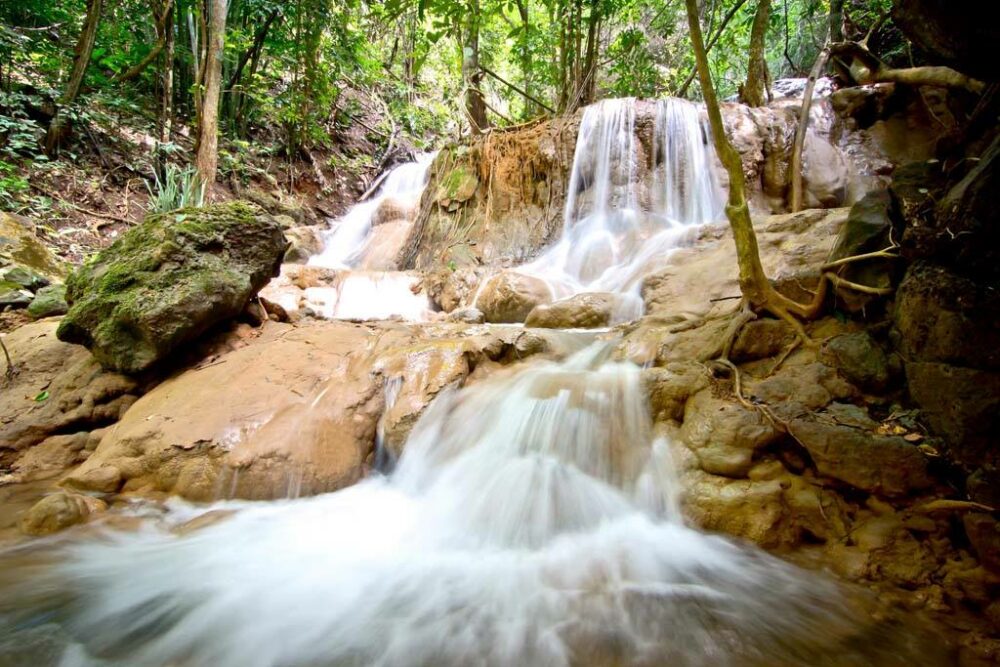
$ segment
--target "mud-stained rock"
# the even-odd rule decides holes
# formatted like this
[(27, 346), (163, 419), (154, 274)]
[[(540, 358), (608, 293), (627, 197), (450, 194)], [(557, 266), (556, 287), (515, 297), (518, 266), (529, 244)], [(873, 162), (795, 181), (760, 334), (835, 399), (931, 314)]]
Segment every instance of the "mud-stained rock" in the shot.
[(622, 301), (621, 297), (608, 293), (583, 293), (574, 296), (534, 307), (524, 321), (527, 327), (554, 328), (598, 328), (607, 326), (613, 321)]
[(252, 296), (277, 273), (287, 244), (277, 221), (244, 202), (234, 202), (149, 216), (78, 270), (67, 281), (67, 295), (72, 307), (59, 325), (58, 335), (63, 340), (88, 346), (101, 363), (111, 369), (135, 374), (151, 366), (182, 344), (198, 337), (212, 326), (241, 314)]
[(686, 402), (680, 435), (685, 445), (694, 451), (702, 470), (710, 473), (731, 477), (744, 477), (751, 468), (754, 454), (757, 450), (774, 442), (781, 436), (780, 431), (759, 411), (747, 408), (736, 402), (715, 396), (711, 387), (698, 392)]
[(472, 307), (462, 308), (450, 312), (447, 317), (447, 321), (454, 322), (460, 322), (470, 324), (480, 324), (485, 322), (485, 316), (479, 309)]
[(916, 446), (897, 436), (880, 436), (855, 428), (808, 418), (798, 418), (789, 422), (788, 429), (793, 438), (806, 449), (820, 474), (868, 492), (888, 496), (903, 496), (933, 486), (933, 480), (928, 472), (926, 458)]
[[(8, 473), (0, 476), (0, 481), (17, 482), (62, 470), (61, 466), (74, 464), (81, 453), (74, 436), (114, 423), (134, 403), (142, 389), (136, 379), (104, 370), (84, 348), (59, 341), (55, 334), (58, 321), (45, 320), (23, 326), (4, 336), (5, 343), (18, 370), (13, 379), (0, 389), (0, 464)], [(31, 451), (36, 447), (43, 447), (38, 453)]]
[(885, 390), (890, 378), (888, 360), (882, 348), (865, 332), (838, 335), (824, 343), (821, 355), (825, 362), (839, 370), (847, 380), (864, 389), (877, 392)]
[(535, 306), (551, 302), (553, 298), (551, 288), (541, 279), (511, 271), (504, 271), (488, 280), (479, 292), (474, 305), (483, 312), (487, 322), (498, 323), (523, 323)]
[(311, 256), (322, 251), (323, 247), (322, 232), (324, 228), (320, 226), (298, 226), (285, 230), (284, 235), (289, 244), (282, 261), (289, 263), (306, 263)]
[(63, 491), (46, 496), (25, 512), (20, 522), (20, 529), (25, 535), (36, 536), (48, 535), (85, 522), (92, 516), (107, 509), (107, 505), (100, 499), (85, 495)]

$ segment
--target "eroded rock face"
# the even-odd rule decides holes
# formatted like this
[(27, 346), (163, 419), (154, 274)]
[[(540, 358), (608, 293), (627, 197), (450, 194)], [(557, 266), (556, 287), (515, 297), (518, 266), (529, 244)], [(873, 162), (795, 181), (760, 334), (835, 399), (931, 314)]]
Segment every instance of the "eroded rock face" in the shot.
[(512, 271), (504, 271), (488, 280), (479, 293), (474, 305), (483, 313), (487, 322), (498, 323), (523, 323), (531, 311), (537, 306), (551, 302), (553, 298), (551, 288), (541, 279)]
[(105, 367), (133, 374), (146, 369), (185, 342), (194, 339), (214, 325), (240, 314), (250, 298), (277, 273), (287, 244), (278, 221), (247, 204), (235, 202), (150, 216), (72, 275), (67, 282), (67, 296), (72, 305), (59, 327), (59, 339), (87, 346)]

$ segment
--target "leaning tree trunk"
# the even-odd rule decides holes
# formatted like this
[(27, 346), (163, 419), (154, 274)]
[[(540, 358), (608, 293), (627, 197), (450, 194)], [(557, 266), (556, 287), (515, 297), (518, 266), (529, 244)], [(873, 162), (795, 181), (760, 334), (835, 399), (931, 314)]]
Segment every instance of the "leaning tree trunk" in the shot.
[(733, 233), (737, 254), (740, 287), (745, 303), (756, 312), (767, 311), (789, 322), (803, 338), (808, 338), (795, 316), (806, 318), (814, 317), (822, 305), (824, 292), (818, 291), (814, 303), (806, 305), (797, 303), (778, 293), (768, 279), (761, 263), (758, 244), (753, 227), (745, 192), (746, 188), (742, 162), (740, 155), (727, 138), (718, 101), (712, 81), (705, 47), (698, 18), (697, 0), (685, 0), (692, 44), (695, 55), (697, 70), (710, 123), (713, 141), (718, 155), (729, 176), (729, 189), (726, 213)]
[(208, 192), (215, 180), (218, 157), (218, 122), (226, 16), (228, 8), (226, 0), (209, 0), (210, 12), (205, 53), (202, 106), (198, 131), (198, 147), (195, 166), (200, 186)]
[(766, 105), (767, 81), (767, 65), (765, 57), (765, 39), (769, 21), (771, 0), (759, 0), (752, 27), (749, 50), (748, 72), (746, 81), (740, 91), (740, 100), (750, 106), (758, 107)]
[(810, 115), (811, 105), (816, 82), (822, 72), (828, 58), (830, 50), (828, 42), (820, 51), (810, 73), (803, 94), (803, 100), (799, 116), (790, 162), (789, 170), (791, 181), (790, 206), (791, 212), (797, 212), (802, 209), (803, 201), (802, 168), (802, 154), (807, 133)]
[(65, 137), (67, 130), (65, 118), (62, 112), (63, 108), (72, 104), (76, 99), (81, 89), (85, 73), (91, 59), (102, 10), (103, 0), (88, 0), (85, 20), (74, 51), (74, 61), (70, 76), (65, 89), (59, 100), (59, 107), (49, 126), (45, 141), (45, 149), (47, 154), (52, 155), (56, 153), (61, 142)]

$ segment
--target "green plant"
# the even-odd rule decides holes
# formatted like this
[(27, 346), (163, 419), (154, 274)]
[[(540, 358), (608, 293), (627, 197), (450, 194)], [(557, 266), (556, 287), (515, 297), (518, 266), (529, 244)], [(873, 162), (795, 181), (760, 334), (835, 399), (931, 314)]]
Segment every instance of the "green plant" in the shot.
[(172, 164), (167, 164), (162, 181), (155, 172), (152, 186), (147, 180), (146, 186), (150, 196), (148, 208), (149, 213), (161, 213), (189, 207), (201, 207), (204, 202), (204, 184), (199, 183), (194, 169), (190, 168), (182, 169)]

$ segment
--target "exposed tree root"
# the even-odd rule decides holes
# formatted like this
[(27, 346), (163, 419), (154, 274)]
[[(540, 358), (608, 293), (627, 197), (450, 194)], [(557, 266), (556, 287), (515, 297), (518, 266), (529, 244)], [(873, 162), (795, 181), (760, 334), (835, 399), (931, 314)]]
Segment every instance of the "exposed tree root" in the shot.
[(5, 375), (4, 376), (6, 382), (10, 382), (18, 372), (12, 361), (8, 350), (3, 340), (2, 336), (0, 336), (0, 348), (3, 352), (5, 357), (6, 363)]

